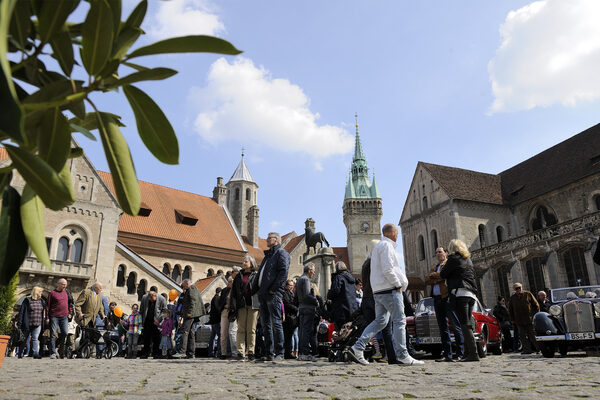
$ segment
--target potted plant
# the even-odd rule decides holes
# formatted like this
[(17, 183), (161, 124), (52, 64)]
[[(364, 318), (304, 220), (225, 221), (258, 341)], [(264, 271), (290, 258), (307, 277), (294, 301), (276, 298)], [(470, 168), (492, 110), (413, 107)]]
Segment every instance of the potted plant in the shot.
[(6, 352), (12, 329), (12, 324), (11, 320), (13, 315), (14, 305), (16, 301), (15, 292), (18, 282), (18, 274), (15, 274), (7, 286), (0, 286), (0, 368), (1, 366)]

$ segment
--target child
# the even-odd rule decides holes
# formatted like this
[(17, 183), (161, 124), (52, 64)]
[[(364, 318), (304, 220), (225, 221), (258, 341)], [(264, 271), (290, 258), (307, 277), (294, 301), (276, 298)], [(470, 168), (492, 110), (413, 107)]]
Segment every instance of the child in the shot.
[(125, 321), (125, 325), (128, 329), (127, 336), (127, 358), (135, 358), (137, 354), (137, 345), (139, 337), (142, 331), (142, 319), (141, 315), (138, 311), (138, 305), (133, 303), (132, 307), (132, 311)]
[(162, 357), (173, 358), (169, 351), (172, 349), (172, 343), (171, 336), (174, 326), (173, 321), (171, 318), (170, 312), (168, 309), (164, 309), (162, 312), (163, 321), (159, 325), (159, 329), (162, 335), (160, 345), (159, 347), (162, 351)]

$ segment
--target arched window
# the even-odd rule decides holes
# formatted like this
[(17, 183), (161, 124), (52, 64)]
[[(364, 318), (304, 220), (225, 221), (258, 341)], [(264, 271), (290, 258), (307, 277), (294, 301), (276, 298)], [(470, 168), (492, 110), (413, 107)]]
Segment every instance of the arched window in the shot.
[(248, 187), (246, 190), (246, 201), (250, 201), (251, 199), (251, 191)]
[(432, 230), (431, 233), (431, 242), (433, 245), (433, 253), (435, 256), (436, 249), (439, 247), (438, 242), (437, 230)]
[(584, 256), (584, 249), (580, 247), (574, 247), (564, 252), (562, 257), (567, 275), (568, 286), (572, 286), (589, 285), (590, 283), (586, 264)]
[(211, 268), (209, 268), (207, 272), (207, 277), (211, 277), (215, 275), (213, 274), (215, 274), (213, 269)]
[(485, 226), (482, 224), (481, 223), (478, 227), (478, 231), (480, 244), (480, 248), (482, 248), (486, 246), (485, 230)]
[(545, 282), (543, 268), (543, 258), (539, 257), (535, 257), (526, 261), (525, 263), (529, 285), (529, 291), (535, 294), (539, 291), (545, 289)]
[(223, 270), (218, 270), (217, 273), (217, 275), (223, 275)]
[(533, 231), (544, 229), (549, 226), (555, 225), (557, 222), (556, 216), (549, 212), (545, 206), (539, 206), (536, 211), (534, 219), (532, 221), (531, 226)]
[(240, 192), (239, 188), (236, 188), (235, 193), (235, 200), (239, 200), (240, 196)]
[(170, 265), (168, 263), (164, 263), (163, 265), (163, 269), (162, 271), (164, 275), (169, 276), (170, 276), (171, 271), (170, 270)]
[(596, 209), (596, 211), (600, 211), (600, 194), (598, 194), (594, 196), (593, 199)]
[(428, 201), (427, 196), (424, 196), (422, 201), (423, 205), (423, 210), (427, 210), (428, 208)]
[(74, 262), (79, 263), (82, 261), (83, 244), (83, 241), (79, 238), (74, 241), (71, 249), (70, 260), (70, 261)]
[(172, 275), (171, 276), (174, 281), (178, 283), (181, 283), (181, 268), (179, 264), (178, 264), (173, 267)]
[(498, 293), (508, 301), (510, 294), (508, 279), (508, 275), (510, 271), (509, 265), (504, 265), (496, 270), (497, 274), (498, 286), (499, 290)]
[(127, 279), (127, 294), (131, 294), (129, 295), (135, 294), (136, 290), (136, 285), (135, 280), (136, 282), (136, 275), (134, 272), (130, 272)]
[(497, 241), (498, 243), (502, 242), (504, 239), (504, 230), (502, 226), (498, 226), (496, 227)]
[(187, 279), (191, 279), (191, 268), (190, 266), (186, 266), (184, 269), (182, 277), (183, 280)]
[(69, 241), (67, 237), (61, 237), (59, 240), (58, 244), (57, 253), (57, 260), (64, 261), (66, 261), (68, 257), (69, 247)]
[(125, 275), (126, 269), (124, 265), (122, 264), (118, 266), (117, 275), (116, 286), (119, 287), (123, 287), (125, 284)]
[(145, 293), (146, 295), (146, 289), (147, 281), (144, 279), (143, 279), (139, 282), (137, 290), (138, 300), (139, 301), (141, 301)]
[(424, 260), (425, 258), (425, 250), (424, 239), (422, 235), (419, 235), (418, 239), (419, 253), (419, 260)]

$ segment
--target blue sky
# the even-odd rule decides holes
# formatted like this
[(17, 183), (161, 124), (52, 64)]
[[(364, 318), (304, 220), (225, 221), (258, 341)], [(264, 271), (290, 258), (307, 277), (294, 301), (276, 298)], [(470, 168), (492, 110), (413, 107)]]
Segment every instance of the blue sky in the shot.
[[(166, 2), (152, 0), (144, 27), (146, 43), (173, 36), (208, 33), (227, 39), (245, 53), (236, 57), (200, 54), (139, 57), (141, 65), (172, 67), (180, 72), (169, 80), (139, 85), (160, 104), (176, 130), (180, 145), (180, 165), (168, 167), (153, 159), (137, 135), (134, 118), (122, 94), (95, 97), (101, 109), (122, 115), (139, 179), (210, 196), (218, 175), (228, 180), (240, 159), (241, 147), (246, 149), (246, 163), (259, 186), (260, 234), (263, 238), (270, 230), (303, 232), (305, 218), (315, 218), (317, 230), (324, 232), (333, 246), (346, 246), (346, 234), (342, 219), (344, 188), (353, 151), (354, 115), (357, 111), (362, 142), (369, 167), (374, 170), (383, 199), (383, 222), (398, 223), (417, 161), (423, 161), (493, 173), (499, 172), (598, 123), (600, 86), (597, 70), (600, 63), (600, 2), (593, 0), (549, 0), (534, 2), (521, 0), (383, 1), (310, 1), (174, 0)], [(107, 169), (100, 143), (77, 137), (97, 169)], [(124, 15), (138, 2), (125, 0)]]

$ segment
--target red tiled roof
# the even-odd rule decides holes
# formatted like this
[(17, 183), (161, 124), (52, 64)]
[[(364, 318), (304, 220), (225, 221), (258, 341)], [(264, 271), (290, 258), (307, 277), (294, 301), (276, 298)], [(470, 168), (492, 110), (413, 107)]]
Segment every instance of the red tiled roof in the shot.
[(211, 276), (213, 277), (209, 277), (197, 280), (194, 284), (194, 286), (196, 286), (200, 292), (204, 291), (215, 279), (219, 278), (219, 276)]
[(352, 271), (353, 266), (350, 265), (350, 259), (349, 261), (348, 251), (347, 247), (333, 247), (332, 249), (334, 253), (337, 257), (336, 262), (341, 261), (345, 263), (350, 271)]
[(291, 239), (287, 244), (284, 249), (289, 253), (295, 249), (301, 241), (303, 241), (305, 237), (305, 234), (302, 234)]
[[(242, 247), (228, 218), (223, 207), (214, 202), (211, 198), (139, 180), (142, 202), (152, 210), (148, 217), (141, 216), (133, 217), (123, 213), (119, 222), (119, 232), (124, 232), (163, 238), (189, 243), (198, 244), (241, 251)], [(193, 214), (198, 220), (196, 224), (192, 226), (177, 222), (175, 210), (185, 210)], [(97, 171), (110, 189), (114, 194), (114, 189), (111, 174), (103, 171)]]
[(252, 247), (252, 244), (248, 240), (246, 236), (242, 236), (246, 247), (248, 251), (248, 254), (254, 257), (257, 264), (261, 263), (264, 257), (264, 251), (268, 249), (267, 244), (265, 239), (259, 238), (258, 243), (258, 248)]

